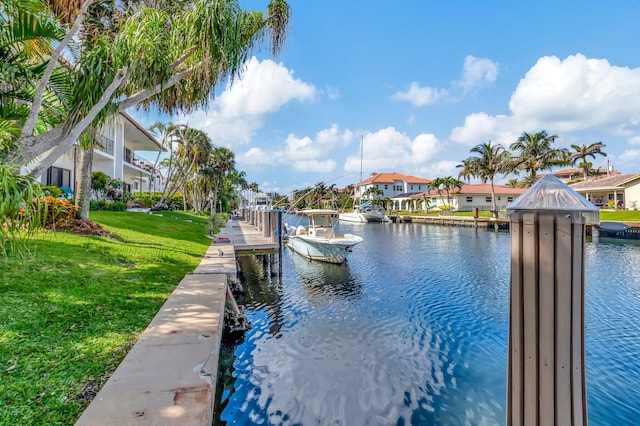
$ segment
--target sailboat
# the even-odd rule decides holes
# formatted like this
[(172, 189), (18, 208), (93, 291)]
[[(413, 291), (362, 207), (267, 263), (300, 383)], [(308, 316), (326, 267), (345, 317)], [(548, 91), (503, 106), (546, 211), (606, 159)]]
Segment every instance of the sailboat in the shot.
[[(378, 206), (373, 205), (371, 199), (355, 206), (355, 194), (359, 188), (355, 188), (354, 191), (354, 206), (352, 211), (339, 213), (339, 220), (347, 222), (365, 223), (370, 222), (389, 222), (390, 220)], [(363, 139), (362, 137), (360, 148), (361, 159), (360, 176), (360, 184), (362, 181), (363, 145)]]

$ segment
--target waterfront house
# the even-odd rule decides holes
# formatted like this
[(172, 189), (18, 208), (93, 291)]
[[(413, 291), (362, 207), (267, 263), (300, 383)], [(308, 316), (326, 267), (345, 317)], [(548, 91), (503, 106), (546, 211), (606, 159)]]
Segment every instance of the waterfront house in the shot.
[[(401, 205), (404, 201), (411, 200), (411, 196), (417, 194), (424, 192), (427, 190), (431, 180), (414, 176), (401, 174), (396, 172), (390, 173), (381, 173), (373, 172), (370, 177), (356, 184), (358, 198), (363, 199), (373, 198), (386, 199), (391, 199), (394, 203), (394, 209), (401, 209)], [(374, 188), (381, 192), (379, 194), (370, 198), (366, 193), (370, 188)]]
[[(425, 199), (429, 199), (429, 205), (441, 210), (466, 211), (472, 211), (473, 208), (477, 208), (482, 211), (487, 211), (492, 209), (491, 191), (490, 184), (478, 183), (480, 184), (466, 184), (461, 187), (451, 190), (448, 197), (446, 191), (439, 192), (432, 190), (419, 194), (413, 195), (414, 204), (413, 208), (417, 210), (425, 210), (428, 206), (425, 205)], [(502, 210), (526, 190), (525, 188), (516, 188), (504, 185), (494, 184), (494, 190), (498, 209)]]
[[(96, 136), (99, 146), (95, 148), (92, 168), (93, 172), (102, 171), (110, 177), (124, 181), (126, 191), (133, 194), (152, 191), (162, 191), (164, 187), (163, 175), (153, 166), (159, 153), (165, 150), (157, 140), (128, 114), (122, 112), (106, 123)], [(75, 145), (70, 148), (50, 167), (39, 177), (39, 181), (47, 185), (52, 185), (71, 189), (75, 193), (77, 189), (79, 174), (78, 153), (79, 147)], [(145, 152), (148, 156), (154, 158), (144, 159), (139, 156), (139, 152)]]
[(590, 180), (577, 183), (569, 186), (574, 190), (582, 195), (588, 200), (598, 207), (603, 208), (610, 207), (631, 209), (635, 210), (640, 208), (640, 173), (625, 173), (595, 180)]
[[(550, 173), (559, 179), (563, 182), (568, 184), (571, 182), (579, 180), (583, 180), (584, 173), (583, 169), (579, 168), (567, 168), (559, 170)], [(612, 169), (608, 171), (606, 168), (599, 168), (590, 170), (590, 174), (589, 180), (594, 179), (599, 179), (620, 174), (621, 173)]]

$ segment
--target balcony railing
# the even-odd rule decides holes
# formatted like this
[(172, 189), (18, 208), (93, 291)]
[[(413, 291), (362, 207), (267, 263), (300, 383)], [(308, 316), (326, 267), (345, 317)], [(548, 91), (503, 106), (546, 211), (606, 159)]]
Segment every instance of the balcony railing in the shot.
[(135, 155), (134, 152), (126, 148), (125, 147), (124, 154), (124, 161), (129, 164), (137, 167), (147, 171), (148, 172), (153, 173), (154, 169), (153, 164), (146, 160)]
[(114, 141), (100, 134), (96, 134), (95, 137), (96, 142), (99, 144), (98, 149), (99, 149), (106, 153), (110, 155), (114, 155)]

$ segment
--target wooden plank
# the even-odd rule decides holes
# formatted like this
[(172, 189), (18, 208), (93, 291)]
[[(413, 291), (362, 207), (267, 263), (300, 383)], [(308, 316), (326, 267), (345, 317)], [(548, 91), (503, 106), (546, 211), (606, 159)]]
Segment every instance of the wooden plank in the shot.
[(571, 317), (572, 305), (571, 294), (573, 261), (572, 228), (571, 219), (566, 217), (558, 217), (556, 236), (557, 251), (556, 255), (557, 269), (556, 306), (556, 401), (557, 425), (570, 425), (572, 416), (571, 383)]
[(523, 318), (522, 293), (522, 232), (523, 234), (522, 223), (519, 217), (514, 217), (511, 223), (511, 284), (509, 330), (508, 367), (507, 412), (507, 424), (515, 426), (523, 425), (523, 383), (524, 379), (523, 366), (523, 357), (524, 353), (523, 334), (524, 329)]
[(584, 320), (583, 316), (584, 306), (584, 265), (583, 267), (585, 224), (574, 223), (572, 231), (573, 242), (572, 251), (574, 253), (572, 265), (573, 270), (572, 275), (572, 334), (571, 338), (572, 344), (571, 352), (572, 362), (572, 388), (573, 424), (578, 425), (585, 425), (587, 420), (586, 407), (586, 398), (584, 364)]
[(538, 280), (538, 236), (537, 215), (533, 213), (525, 213), (523, 217), (523, 299), (524, 325), (524, 426), (535, 426), (539, 425), (538, 407), (538, 314), (537, 284)]
[(540, 315), (539, 322), (539, 407), (540, 425), (546, 425), (553, 426), (555, 417), (555, 347), (555, 260), (554, 242), (555, 236), (555, 215), (551, 213), (540, 213), (539, 218), (539, 311)]

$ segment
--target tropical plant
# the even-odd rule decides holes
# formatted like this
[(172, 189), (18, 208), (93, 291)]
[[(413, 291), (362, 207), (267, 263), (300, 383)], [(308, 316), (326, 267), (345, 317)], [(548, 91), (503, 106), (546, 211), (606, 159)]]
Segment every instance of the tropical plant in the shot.
[(465, 160), (466, 167), (471, 175), (478, 178), (484, 183), (489, 182), (490, 186), (492, 211), (495, 217), (498, 218), (498, 212), (495, 193), (494, 180), (497, 175), (506, 173), (510, 170), (511, 164), (511, 155), (501, 144), (493, 145), (491, 141), (476, 145), (469, 152), (477, 156), (472, 156)]
[[(154, 7), (127, 8), (128, 2), (101, 2), (86, 0), (74, 14), (68, 13), (65, 19), (70, 22), (73, 15), (73, 25), (68, 29), (54, 20), (38, 20), (34, 9), (30, 21), (44, 22), (59, 33), (52, 38), (36, 38), (45, 48), (42, 70), (31, 86), (35, 88), (28, 99), (31, 107), (17, 138), (8, 149), (8, 158), (24, 165), (54, 147), (53, 152), (42, 160), (42, 168), (47, 169), (107, 107), (110, 112), (123, 111), (138, 104), (147, 107), (154, 105), (164, 112), (188, 111), (206, 105), (219, 82), (230, 76), (238, 76), (248, 56), (260, 43), (268, 33), (271, 37), (272, 52), (276, 55), (282, 48), (290, 13), (289, 7), (285, 0), (271, 0), (265, 13), (241, 9), (236, 0), (217, 2), (198, 0), (187, 2), (155, 1)], [(43, 100), (58, 68), (62, 68), (76, 76), (71, 94), (82, 92), (92, 94), (86, 98), (70, 97), (75, 102), (66, 106), (65, 113), (57, 117), (44, 132), (36, 131), (36, 123), (48, 113)], [(25, 26), (25, 20), (20, 19), (22, 1), (7, 0), (16, 7), (7, 7), (3, 1), (2, 21), (12, 25), (2, 25), (2, 39), (9, 38), (8, 33), (16, 33), (16, 26)], [(100, 13), (90, 13), (89, 8), (94, 6), (98, 12), (105, 3), (114, 8), (113, 16), (120, 16), (120, 21), (107, 30), (91, 24), (105, 19), (96, 19), (85, 22), (87, 16), (102, 18)], [(68, 63), (68, 58), (62, 56), (77, 39), (90, 41), (77, 50), (80, 59), (75, 65), (59, 67), (60, 63)], [(84, 57), (93, 54), (94, 46), (105, 52), (98, 68), (86, 70), (80, 65)], [(10, 65), (27, 64), (26, 60), (18, 61), (8, 54), (2, 59)], [(37, 0), (28, 3), (38, 5), (40, 16), (49, 17), (47, 12)], [(22, 50), (24, 43), (14, 44), (14, 51)], [(78, 6), (74, 3), (70, 3), (67, 11)]]
[(429, 188), (436, 191), (441, 198), (443, 190), (446, 194), (447, 202), (447, 208), (443, 209), (443, 206), (439, 206), (441, 210), (450, 210), (452, 209), (451, 191), (457, 188), (460, 189), (464, 186), (464, 182), (463, 182), (458, 179), (457, 179), (450, 176), (446, 177), (437, 177), (429, 184)]
[(522, 170), (527, 173), (523, 181), (528, 187), (537, 181), (537, 171), (550, 169), (555, 166), (570, 164), (568, 155), (566, 149), (556, 149), (552, 147), (558, 135), (548, 135), (544, 129), (536, 133), (531, 133), (523, 132), (521, 136), (510, 146), (511, 151), (518, 154), (512, 157), (511, 166), (511, 170)]
[(12, 164), (0, 164), (0, 254), (5, 258), (10, 254), (22, 257), (28, 253), (26, 242), (36, 230), (45, 225), (46, 205), (43, 201), (45, 196), (40, 186), (36, 184), (32, 178), (12, 173), (16, 166)]
[(581, 167), (583, 171), (583, 176), (584, 180), (588, 179), (591, 163), (587, 162), (588, 157), (595, 159), (597, 155), (607, 156), (602, 150), (606, 145), (601, 142), (596, 142), (587, 146), (584, 144), (580, 145), (572, 144), (571, 147), (575, 150), (569, 154), (569, 158), (572, 164), (578, 163), (579, 167)]

